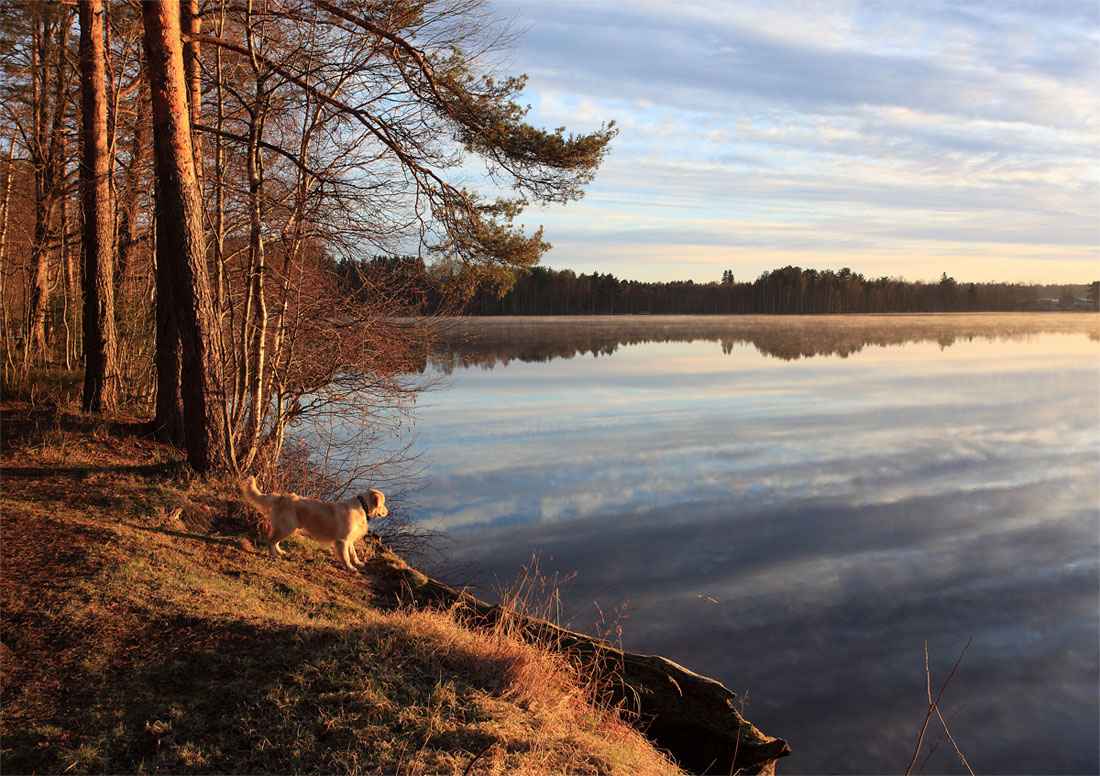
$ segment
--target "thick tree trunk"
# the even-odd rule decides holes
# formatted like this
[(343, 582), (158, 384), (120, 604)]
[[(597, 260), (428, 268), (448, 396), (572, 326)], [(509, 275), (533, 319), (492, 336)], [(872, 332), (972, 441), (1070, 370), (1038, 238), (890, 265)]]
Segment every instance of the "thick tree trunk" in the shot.
[(157, 226), (158, 295), (165, 292), (164, 284), (173, 286), (180, 342), (181, 390), (185, 443), (190, 464), (198, 471), (207, 471), (225, 464), (225, 449), (222, 419), (221, 373), (216, 344), (217, 330), (206, 267), (201, 198), (196, 175), (184, 77), (179, 0), (142, 4), (152, 101), (158, 199)]
[(153, 427), (153, 437), (159, 441), (180, 446), (184, 446), (183, 419), (180, 392), (181, 375), (180, 362), (180, 340), (177, 322), (177, 305), (174, 282), (163, 262), (156, 260), (160, 241), (159, 230), (154, 226), (156, 246), (155, 263), (155, 311), (156, 321), (155, 338), (156, 400)]
[(80, 171), (83, 200), (84, 307), (83, 324), (85, 355), (85, 374), (83, 390), (84, 411), (113, 411), (117, 409), (118, 391), (115, 326), (114, 321), (114, 219), (110, 186), (110, 159), (108, 147), (102, 0), (80, 0), (78, 7), (80, 22), (80, 64), (83, 132), (83, 153)]

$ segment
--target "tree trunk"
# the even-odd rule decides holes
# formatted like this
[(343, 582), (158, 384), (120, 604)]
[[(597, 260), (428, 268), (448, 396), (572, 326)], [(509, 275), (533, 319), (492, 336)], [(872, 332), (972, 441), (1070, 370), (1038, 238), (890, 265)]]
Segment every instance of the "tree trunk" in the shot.
[[(155, 254), (155, 314), (156, 318), (155, 341), (156, 399), (153, 427), (153, 437), (159, 441), (180, 446), (184, 446), (183, 421), (180, 393), (180, 340), (177, 322), (177, 305), (174, 282), (163, 262), (157, 259), (161, 237), (158, 228), (154, 224)], [(158, 197), (157, 214), (161, 210)]]
[[(64, 351), (64, 361), (66, 370), (72, 370), (74, 363), (81, 358), (82, 337), (76, 337), (76, 329), (79, 319), (77, 312), (82, 295), (82, 268), (78, 273), (77, 264), (80, 260), (80, 256), (73, 260), (73, 249), (69, 244), (70, 211), (68, 198), (62, 198), (60, 205), (60, 237), (61, 281), (63, 288), (63, 313), (62, 318), (65, 332)], [(83, 240), (76, 250), (83, 250)]]
[(124, 284), (127, 277), (138, 263), (140, 245), (142, 236), (139, 232), (138, 225), (140, 191), (143, 184), (143, 171), (147, 163), (148, 138), (147, 134), (148, 108), (144, 99), (148, 78), (144, 78), (140, 87), (143, 99), (138, 99), (138, 111), (133, 120), (130, 148), (130, 156), (125, 173), (125, 194), (118, 206), (118, 272), (120, 284)]
[(116, 358), (117, 345), (114, 321), (114, 222), (110, 186), (110, 159), (108, 147), (102, 0), (80, 0), (78, 7), (80, 22), (80, 63), (83, 140), (83, 152), (80, 172), (83, 200), (84, 303), (83, 326), (85, 357), (85, 374), (83, 390), (83, 407), (85, 411), (116, 411), (118, 388)]
[(51, 253), (50, 242), (56, 208), (64, 185), (64, 166), (62, 152), (64, 122), (67, 105), (67, 80), (69, 72), (64, 54), (72, 21), (72, 13), (67, 9), (58, 10), (44, 4), (36, 10), (43, 15), (35, 19), (32, 49), (32, 72), (34, 115), (31, 157), (35, 172), (35, 227), (32, 245), (33, 270), (30, 305), (28, 312), (28, 336), (25, 345), (25, 366), (34, 358), (47, 356), (47, 314), (51, 292), (50, 263)]
[[(181, 22), (182, 32), (190, 36), (183, 48), (185, 78), (186, 79), (189, 115), (192, 126), (200, 121), (201, 113), (200, 44), (197, 37), (201, 32), (202, 19), (200, 14), (198, 0), (184, 0), (181, 4)], [(192, 139), (196, 175), (201, 193), (204, 174), (201, 134), (193, 132)]]
[(35, 18), (33, 29), (31, 75), (34, 118), (30, 154), (35, 176), (35, 197), (34, 201), (35, 223), (31, 249), (33, 272), (30, 279), (30, 299), (27, 311), (27, 334), (24, 340), (24, 370), (28, 367), (35, 354), (45, 349), (45, 314), (49, 291), (46, 240), (49, 215), (47, 206), (46, 123), (46, 103), (48, 90), (46, 80), (46, 66), (43, 62), (48, 31), (44, 21)]
[[(13, 138), (10, 144), (4, 167), (5, 180), (3, 197), (0, 201), (0, 267), (7, 267), (7, 236), (9, 223), (11, 190), (14, 177), (13, 160), (15, 143)], [(8, 310), (7, 306), (8, 292), (5, 273), (0, 272), (0, 335), (3, 339), (3, 376), (5, 383), (9, 376), (8, 369), (12, 362), (12, 354), (11, 343), (15, 339), (9, 327)]]
[(254, 317), (251, 321), (251, 339), (242, 343), (245, 348), (245, 360), (251, 363), (247, 387), (249, 407), (246, 425), (238, 453), (246, 470), (256, 455), (260, 438), (260, 419), (265, 398), (265, 370), (268, 312), (265, 291), (266, 261), (262, 230), (261, 193), (263, 182), (263, 164), (259, 145), (264, 127), (266, 104), (263, 88), (263, 80), (258, 78), (256, 87), (255, 106), (250, 120), (247, 171), (249, 182), (249, 198), (250, 228), (249, 233), (250, 297), (253, 301)]
[[(142, 4), (152, 101), (158, 199), (157, 228), (158, 296), (170, 285), (174, 292), (180, 343), (181, 391), (185, 443), (190, 464), (200, 473), (224, 465), (226, 457), (221, 412), (221, 372), (217, 354), (217, 330), (206, 268), (201, 199), (195, 167), (187, 103), (178, 0)], [(158, 374), (158, 386), (164, 383)]]

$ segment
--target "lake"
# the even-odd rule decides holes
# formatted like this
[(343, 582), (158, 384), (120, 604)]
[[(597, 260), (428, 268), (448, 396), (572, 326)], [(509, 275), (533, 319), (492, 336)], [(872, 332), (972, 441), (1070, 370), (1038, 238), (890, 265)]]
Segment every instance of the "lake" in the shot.
[[(880, 773), (905, 771), (926, 711), (925, 641), (934, 694), (970, 638), (974, 640), (942, 702), (953, 736), (977, 773), (1097, 773), (1100, 768), (1100, 320), (1093, 314), (980, 315), (933, 316), (529, 318), (460, 320), (451, 324), (428, 369), (445, 376), (443, 388), (423, 396), (415, 449), (431, 467), (415, 511), (420, 524), (445, 534), (451, 582), (475, 583), (482, 598), (510, 582), (537, 551), (544, 573), (577, 574), (565, 595), (570, 626), (583, 631), (619, 607), (623, 647), (660, 654), (725, 684), (746, 700), (744, 714), (766, 733), (788, 739), (795, 753), (778, 764), (782, 773)], [(946, 739), (927, 764), (926, 773), (966, 772)]]

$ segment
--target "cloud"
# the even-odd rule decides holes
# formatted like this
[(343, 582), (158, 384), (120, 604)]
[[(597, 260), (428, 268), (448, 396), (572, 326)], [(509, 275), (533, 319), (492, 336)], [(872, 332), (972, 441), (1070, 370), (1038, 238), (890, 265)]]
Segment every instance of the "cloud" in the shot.
[[(1100, 16), (1089, 3), (775, 3), (539, 2), (499, 3), (530, 27), (513, 56), (515, 68), (529, 72), (533, 122), (585, 130), (613, 117), (622, 131), (584, 201), (548, 211), (531, 210), (528, 219), (548, 225), (552, 265), (610, 260), (606, 245), (614, 240), (646, 257), (654, 246), (727, 245), (817, 253), (838, 246), (854, 252), (849, 263), (871, 274), (895, 274), (901, 262), (913, 267), (918, 250), (930, 251), (931, 269), (915, 279), (932, 277), (957, 243), (995, 244), (1018, 263), (1010, 280), (1031, 280), (1079, 265), (1075, 250), (1086, 247), (1100, 260), (1097, 197), (1100, 182), (1100, 96), (1096, 76), (1100, 55)], [(986, 280), (983, 263), (956, 267), (960, 279)], [(790, 242), (776, 241), (775, 212), (789, 225)], [(920, 249), (899, 250), (897, 239), (923, 241)], [(1026, 245), (1042, 246), (1045, 259), (1027, 258)], [(657, 230), (629, 230), (631, 220), (659, 225)], [(952, 228), (937, 230), (945, 215)]]
[[(987, 22), (943, 8), (922, 14), (919, 6), (902, 6), (902, 14), (885, 4), (862, 6), (779, 3), (767, 6), (740, 3), (725, 16), (643, 4), (530, 4), (524, 6), (532, 25), (519, 44), (538, 87), (572, 91), (593, 98), (632, 98), (640, 104), (729, 114), (745, 105), (815, 112), (850, 106), (905, 106), (925, 112), (1063, 126), (1095, 123), (1094, 72), (1089, 71), (1090, 57), (1096, 58), (1096, 42), (1085, 29), (1059, 28), (1061, 36), (1044, 44), (1032, 30), (1051, 29), (1051, 4), (1035, 5), (1035, 13), (1024, 16), (990, 12), (1001, 21), (994, 38)], [(903, 27), (926, 30), (920, 41), (899, 30)], [(1011, 41), (1025, 36), (1032, 40), (1018, 50)], [(834, 25), (822, 25), (833, 7)], [(850, 8), (844, 23), (834, 21)]]

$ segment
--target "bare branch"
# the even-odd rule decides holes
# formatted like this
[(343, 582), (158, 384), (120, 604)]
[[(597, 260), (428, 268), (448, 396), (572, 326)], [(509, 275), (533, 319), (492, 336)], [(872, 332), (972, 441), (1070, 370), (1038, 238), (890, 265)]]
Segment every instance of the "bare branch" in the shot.
[(926, 677), (926, 691), (929, 704), (924, 721), (920, 730), (916, 747), (905, 772), (906, 776), (909, 776), (921, 750), (929, 722), (933, 714), (937, 715), (963, 764), (970, 770), (969, 766), (950, 734), (939, 710), (939, 704), (948, 686), (956, 674), (966, 652), (973, 641), (973, 636), (968, 641), (947, 678), (942, 685), (934, 701), (931, 692), (931, 682), (927, 641), (924, 642)]

